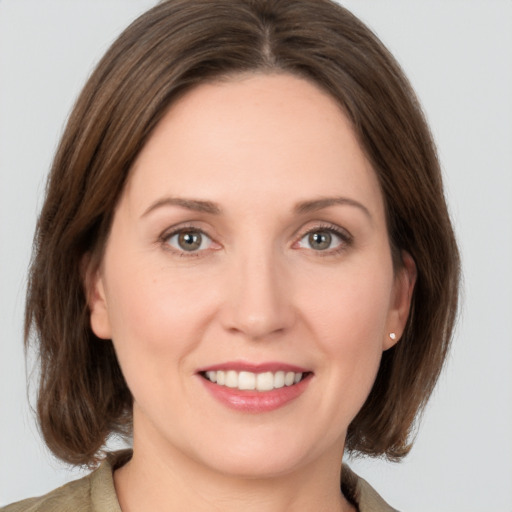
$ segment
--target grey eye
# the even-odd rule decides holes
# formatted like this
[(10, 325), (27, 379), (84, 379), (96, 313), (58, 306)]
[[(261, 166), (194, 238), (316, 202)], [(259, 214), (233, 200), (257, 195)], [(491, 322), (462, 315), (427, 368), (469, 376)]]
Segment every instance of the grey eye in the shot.
[(345, 244), (351, 243), (347, 238), (331, 229), (318, 228), (318, 229), (310, 231), (303, 236), (298, 243), (299, 247), (319, 252), (331, 250), (339, 248)]
[(178, 244), (180, 248), (186, 251), (193, 251), (199, 249), (201, 245), (202, 239), (202, 235), (197, 232), (187, 232), (178, 234)]
[(212, 241), (209, 237), (200, 231), (194, 230), (186, 230), (175, 233), (168, 238), (167, 243), (175, 249), (186, 252), (193, 252), (206, 249), (209, 247)]
[(315, 250), (320, 250), (318, 251), (329, 249), (331, 245), (333, 236), (330, 232), (324, 231), (313, 232), (308, 234), (308, 242), (310, 247)]

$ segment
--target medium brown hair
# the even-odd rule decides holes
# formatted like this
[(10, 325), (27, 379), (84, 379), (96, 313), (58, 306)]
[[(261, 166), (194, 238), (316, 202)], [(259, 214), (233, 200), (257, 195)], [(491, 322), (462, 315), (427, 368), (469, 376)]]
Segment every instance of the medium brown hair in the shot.
[(364, 406), (349, 426), (346, 447), (350, 451), (399, 459), (409, 451), (414, 421), (432, 392), (448, 349), (457, 310), (459, 264), (457, 248), (444, 197), (440, 169), (432, 138), (417, 100), (399, 66), (377, 37), (347, 10), (328, 0), (166, 0), (147, 12), (126, 29), (102, 59), (80, 95), (68, 121), (49, 176), (45, 202), (37, 225), (27, 298), (25, 333), (26, 344), (32, 338), (40, 356), (40, 381), (37, 408), (42, 433), (48, 446), (61, 459), (76, 464), (94, 464), (109, 434), (131, 432), (132, 397), (122, 375), (111, 342), (97, 339), (91, 330), (83, 278), (84, 260), (99, 265), (114, 211), (135, 158), (173, 101), (196, 85), (242, 72), (284, 72), (307, 78), (332, 95), (344, 109), (378, 177), (385, 202), (390, 238), (396, 265), (400, 265), (400, 250), (412, 254), (418, 274), (409, 318), (401, 341), (384, 353), (375, 384)]

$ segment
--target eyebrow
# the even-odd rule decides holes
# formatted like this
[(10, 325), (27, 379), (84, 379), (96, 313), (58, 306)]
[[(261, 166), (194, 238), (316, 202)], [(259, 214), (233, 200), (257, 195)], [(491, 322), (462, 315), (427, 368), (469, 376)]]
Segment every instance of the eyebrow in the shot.
[[(142, 215), (144, 217), (156, 209), (166, 206), (177, 206), (188, 210), (217, 215), (221, 214), (222, 210), (216, 203), (209, 201), (195, 199), (172, 197), (165, 197), (154, 202), (146, 209)], [(368, 209), (361, 203), (352, 199), (343, 197), (329, 197), (299, 202), (294, 208), (295, 213), (300, 214), (305, 214), (313, 212), (336, 205), (346, 205), (356, 207), (361, 210), (371, 219), (373, 219)]]
[(177, 206), (188, 210), (217, 215), (221, 213), (220, 207), (215, 203), (208, 201), (193, 199), (173, 197), (166, 197), (161, 199), (160, 199), (153, 203), (146, 209), (142, 215), (142, 218), (160, 207), (169, 206)]
[(346, 197), (327, 197), (308, 201), (304, 201), (297, 204), (294, 209), (297, 214), (305, 214), (313, 212), (336, 205), (346, 205), (355, 207), (363, 211), (367, 217), (371, 220), (372, 216), (369, 210), (364, 205), (357, 201)]

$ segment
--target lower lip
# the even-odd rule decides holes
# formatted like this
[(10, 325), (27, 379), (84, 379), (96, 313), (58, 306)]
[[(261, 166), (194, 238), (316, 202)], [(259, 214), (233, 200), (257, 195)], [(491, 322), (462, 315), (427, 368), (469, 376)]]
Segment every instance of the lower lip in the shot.
[(299, 397), (306, 389), (311, 379), (311, 373), (298, 383), (291, 386), (286, 386), (268, 391), (249, 391), (218, 385), (203, 377), (200, 377), (205, 387), (218, 401), (232, 409), (243, 412), (254, 413), (259, 413), (272, 411), (284, 406)]

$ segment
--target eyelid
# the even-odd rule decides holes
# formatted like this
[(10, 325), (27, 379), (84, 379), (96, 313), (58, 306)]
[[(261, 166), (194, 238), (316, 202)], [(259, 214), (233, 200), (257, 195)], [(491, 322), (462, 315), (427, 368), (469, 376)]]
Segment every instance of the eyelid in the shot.
[(345, 229), (335, 224), (323, 221), (321, 221), (310, 227), (301, 230), (297, 236), (296, 242), (294, 242), (294, 246), (304, 239), (309, 234), (321, 231), (326, 231), (331, 233), (338, 237), (341, 241), (340, 247), (336, 247), (332, 249), (328, 249), (321, 251), (317, 251), (311, 250), (321, 256), (326, 256), (339, 253), (353, 244), (353, 236)]
[[(193, 223), (183, 223), (167, 228), (158, 238), (158, 242), (165, 247), (163, 248), (180, 256), (193, 257), (197, 257), (210, 250), (219, 250), (222, 246), (206, 230)], [(292, 245), (292, 248), (297, 248), (297, 245), (303, 238), (312, 233), (320, 231), (327, 231), (333, 234), (341, 240), (340, 245), (332, 249), (320, 250), (311, 250), (321, 256), (326, 256), (336, 254), (348, 248), (353, 242), (353, 237), (348, 230), (330, 222), (320, 221), (311, 225), (309, 222), (307, 228), (301, 228), (294, 237), (295, 241)], [(169, 244), (169, 239), (179, 234), (187, 231), (199, 233), (210, 240), (210, 244), (215, 246), (193, 251), (188, 251), (174, 247)]]
[[(214, 238), (203, 229), (191, 223), (186, 223), (184, 224), (179, 224), (166, 229), (162, 233), (158, 238), (158, 242), (164, 247), (164, 249), (174, 253), (180, 256), (189, 257), (197, 257), (210, 250), (215, 250), (221, 247), (214, 239)], [(210, 247), (193, 251), (188, 251), (172, 246), (169, 242), (170, 238), (185, 232), (195, 232), (200, 234), (210, 240), (210, 245), (216, 245), (216, 247)]]

